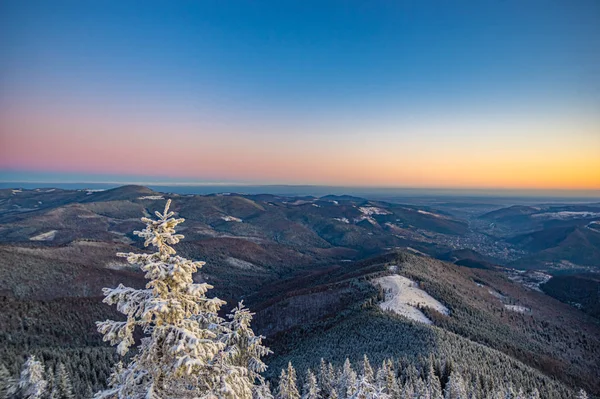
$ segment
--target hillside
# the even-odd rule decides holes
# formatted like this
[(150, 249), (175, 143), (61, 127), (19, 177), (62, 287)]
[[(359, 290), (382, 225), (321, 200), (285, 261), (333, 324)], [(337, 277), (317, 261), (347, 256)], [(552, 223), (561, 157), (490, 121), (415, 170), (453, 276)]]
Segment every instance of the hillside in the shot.
[[(230, 309), (240, 298), (256, 313), (254, 325), (276, 353), (266, 360), (272, 366), (266, 375), (273, 378), (290, 359), (300, 369), (317, 366), (322, 356), (339, 367), (346, 357), (357, 363), (366, 352), (375, 363), (390, 358), (422, 368), (430, 355), (489, 385), (508, 380), (528, 390), (541, 385), (549, 398), (568, 398), (574, 386), (599, 394), (597, 363), (600, 356), (600, 330), (597, 320), (523, 283), (519, 272), (501, 267), (502, 259), (484, 252), (496, 238), (476, 232), (471, 220), (463, 220), (443, 210), (346, 196), (306, 197), (225, 194), (201, 196), (158, 193), (137, 185), (102, 191), (45, 189), (35, 190), (3, 190), (0, 194), (0, 274), (2, 359), (13, 374), (18, 371), (25, 353), (36, 353), (51, 364), (68, 363), (78, 391), (102, 388), (115, 359), (113, 350), (108, 348), (96, 331), (94, 321), (118, 317), (111, 308), (100, 303), (102, 288), (123, 284), (142, 288), (144, 275), (114, 255), (118, 252), (139, 252), (144, 246), (132, 232), (144, 226), (139, 219), (162, 207), (166, 198), (172, 198), (175, 212), (186, 220), (179, 231), (186, 236), (176, 249), (183, 256), (208, 262), (195, 279), (215, 285), (214, 294), (226, 300)], [(523, 252), (522, 259), (541, 253), (550, 256), (594, 256), (578, 250), (582, 244), (596, 245), (594, 230), (577, 227), (561, 228), (557, 232), (527, 233), (502, 240)], [(407, 305), (431, 322), (429, 326), (381, 309), (393, 288), (414, 290), (392, 309)], [(385, 290), (376, 281), (382, 277), (403, 283)], [(438, 302), (448, 313), (433, 310), (424, 305)], [(551, 253), (557, 247), (569, 252)], [(558, 293), (552, 296), (570, 302)]]

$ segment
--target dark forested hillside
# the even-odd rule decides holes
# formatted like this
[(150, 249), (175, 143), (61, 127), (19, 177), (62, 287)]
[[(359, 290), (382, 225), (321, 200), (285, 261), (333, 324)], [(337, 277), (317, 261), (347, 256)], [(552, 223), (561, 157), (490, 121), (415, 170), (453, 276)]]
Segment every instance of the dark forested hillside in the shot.
[[(171, 197), (175, 213), (186, 220), (179, 231), (186, 237), (177, 247), (179, 255), (208, 262), (194, 278), (212, 284), (214, 294), (227, 301), (226, 311), (242, 299), (256, 315), (252, 324), (275, 353), (265, 359), (271, 368), (265, 374), (275, 383), (281, 370), (290, 360), (303, 376), (306, 368), (317, 369), (322, 358), (340, 368), (346, 359), (357, 365), (366, 353), (378, 366), (385, 359), (392, 359), (399, 379), (407, 382), (406, 370), (417, 369), (423, 378), (433, 364), (444, 387), (452, 370), (458, 370), (482, 395), (507, 382), (530, 393), (536, 387), (544, 398), (570, 398), (577, 387), (599, 395), (600, 328), (598, 320), (577, 309), (573, 304), (595, 316), (594, 277), (553, 277), (542, 287), (550, 296), (539, 291), (536, 285), (522, 284), (524, 273), (499, 266), (510, 257), (545, 253), (569, 239), (583, 245), (572, 233), (579, 230), (593, 246), (598, 233), (587, 227), (568, 227), (566, 236), (549, 243), (553, 230), (494, 238), (489, 229), (483, 236), (475, 229), (480, 220), (501, 224), (506, 217), (529, 217), (539, 210), (510, 209), (475, 220), (463, 220), (442, 209), (369, 200), (350, 196), (302, 197), (227, 194), (202, 196), (157, 193), (144, 187), (129, 186), (105, 191), (44, 189), (36, 190), (0, 190), (0, 361), (14, 377), (29, 354), (38, 356), (47, 367), (56, 368), (64, 364), (73, 381), (73, 388), (82, 397), (103, 387), (117, 358), (96, 330), (95, 321), (120, 318), (111, 307), (101, 303), (102, 287), (115, 287), (120, 283), (137, 288), (144, 287), (143, 273), (114, 255), (118, 252), (145, 252), (141, 240), (131, 232), (144, 226), (139, 217), (152, 214)], [(432, 323), (422, 324), (380, 306), (391, 295), (375, 282), (383, 276), (402, 276), (449, 309), (446, 315), (419, 303), (412, 306)], [(440, 256), (444, 262), (426, 255)]]

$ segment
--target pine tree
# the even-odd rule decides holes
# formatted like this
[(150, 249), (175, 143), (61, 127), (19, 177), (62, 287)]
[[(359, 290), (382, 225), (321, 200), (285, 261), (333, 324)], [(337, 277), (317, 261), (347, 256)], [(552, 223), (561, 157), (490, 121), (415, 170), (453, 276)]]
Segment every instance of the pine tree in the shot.
[(346, 358), (342, 370), (341, 374), (338, 381), (338, 386), (337, 388), (338, 392), (342, 397), (347, 398), (353, 395), (356, 389), (356, 383), (357, 379), (356, 372), (352, 368), (351, 364), (348, 358)]
[(429, 362), (429, 369), (427, 375), (426, 383), (428, 394), (431, 399), (443, 399), (441, 384), (439, 379), (433, 367), (433, 362)]
[(321, 358), (318, 381), (319, 387), (321, 394), (324, 398), (329, 398), (333, 385), (334, 376), (331, 370), (323, 358)]
[[(145, 334), (137, 353), (128, 365), (111, 377), (109, 389), (95, 394), (97, 399), (123, 397), (130, 399), (173, 398), (182, 399), (213, 396), (230, 399), (251, 399), (254, 373), (262, 365), (256, 364), (253, 370), (239, 364), (242, 355), (240, 350), (232, 344), (235, 334), (227, 323), (217, 315), (224, 302), (217, 298), (206, 298), (206, 292), (213, 287), (206, 283), (194, 283), (192, 275), (206, 263), (186, 259), (177, 255), (172, 246), (184, 238), (175, 232), (175, 227), (184, 221), (168, 210), (172, 201), (168, 200), (163, 213), (155, 212), (157, 219), (141, 218), (146, 225), (145, 229), (133, 233), (145, 239), (144, 246), (154, 246), (158, 252), (138, 254), (132, 253), (117, 255), (126, 258), (129, 263), (140, 267), (149, 281), (144, 289), (134, 289), (120, 285), (113, 289), (104, 289), (105, 303), (116, 306), (119, 311), (127, 316), (126, 321), (106, 321), (97, 323), (98, 329), (104, 336), (104, 340), (116, 345), (118, 353), (123, 357), (134, 343), (133, 333), (137, 326)], [(237, 322), (240, 327), (246, 321)]]
[(269, 383), (261, 380), (260, 384), (254, 386), (253, 389), (253, 394), (252, 399), (274, 399), (273, 395), (271, 391)]
[(444, 399), (467, 399), (467, 394), (464, 381), (461, 375), (457, 370), (453, 370), (451, 374), (447, 385), (446, 386)]
[(368, 358), (366, 354), (364, 354), (363, 359), (363, 375), (367, 382), (372, 383), (370, 384), (374, 383), (374, 372), (371, 366)]
[(11, 376), (8, 370), (4, 364), (0, 363), (0, 398), (6, 398), (10, 395), (14, 395), (14, 392), (16, 388), (16, 384), (14, 379)]
[(46, 394), (47, 399), (59, 399), (59, 395), (58, 388), (56, 383), (56, 379), (54, 371), (52, 367), (48, 367), (46, 370), (45, 376), (46, 376), (47, 385), (46, 389), (47, 395)]
[(279, 399), (300, 399), (300, 395), (298, 391), (297, 384), (297, 379), (296, 372), (290, 361), (288, 364), (287, 370), (282, 370), (280, 376), (278, 390), (276, 398)]
[(20, 396), (24, 399), (41, 399), (46, 392), (47, 382), (44, 378), (44, 368), (40, 361), (36, 360), (32, 354), (27, 360), (23, 366), (20, 376), (19, 385), (19, 390)]
[(70, 377), (63, 363), (59, 363), (57, 367), (56, 374), (56, 380), (55, 385), (57, 389), (58, 393), (57, 398), (62, 399), (74, 399), (73, 389)]
[(317, 380), (313, 372), (308, 368), (306, 379), (304, 384), (303, 389), (302, 399), (317, 399), (321, 398), (320, 393), (319, 386), (318, 388)]
[(252, 383), (257, 379), (261, 379), (260, 373), (264, 372), (267, 367), (261, 359), (272, 352), (262, 344), (263, 336), (256, 336), (250, 326), (253, 316), (253, 314), (240, 302), (237, 307), (232, 310), (228, 317), (230, 321), (226, 326), (228, 330), (225, 336), (225, 341), (227, 348), (232, 348), (230, 360), (233, 365), (247, 369)]

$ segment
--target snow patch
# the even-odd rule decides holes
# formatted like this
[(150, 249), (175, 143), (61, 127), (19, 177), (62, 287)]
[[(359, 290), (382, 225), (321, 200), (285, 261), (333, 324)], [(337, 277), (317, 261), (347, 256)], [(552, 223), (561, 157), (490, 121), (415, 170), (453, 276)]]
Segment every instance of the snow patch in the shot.
[(410, 319), (427, 324), (432, 324), (432, 322), (418, 307), (427, 307), (435, 310), (445, 315), (449, 315), (449, 310), (442, 304), (423, 290), (419, 288), (417, 283), (403, 276), (397, 275), (392, 275), (375, 279), (374, 283), (380, 286), (386, 291), (385, 300), (379, 304), (380, 308), (384, 310), (390, 310)]
[(120, 262), (115, 261), (111, 262), (108, 262), (105, 266), (105, 268), (113, 270), (129, 270), (136, 269), (139, 267), (138, 266), (130, 264), (127, 262)]
[(433, 216), (439, 218), (444, 218), (444, 216), (434, 213), (422, 210), (417, 210), (417, 212), (421, 214)]
[(225, 260), (228, 264), (234, 267), (245, 270), (262, 270), (262, 268), (250, 262), (240, 259), (232, 257), (227, 257)]
[(146, 196), (138, 197), (139, 200), (164, 200), (164, 197), (160, 195), (149, 195), (151, 196)]
[(221, 216), (221, 219), (228, 222), (237, 222), (241, 223), (242, 221), (242, 219), (232, 216), (226, 215), (225, 216)]
[(20, 189), (13, 189), (12, 191), (12, 195), (16, 195), (18, 193), (22, 193), (22, 190)]
[(52, 230), (45, 233), (40, 234), (30, 238), (31, 241), (50, 241), (54, 239), (57, 232), (57, 230)]
[(86, 195), (91, 195), (95, 193), (105, 191), (104, 189), (86, 189), (88, 190), (84, 190), (86, 191)]
[(342, 222), (348, 224), (350, 223), (348, 219), (344, 217), (340, 218), (334, 218), (334, 220)]
[(576, 218), (589, 218), (600, 217), (600, 212), (578, 211), (561, 211), (559, 212), (551, 212), (536, 214), (531, 215), (533, 218), (548, 219), (558, 219), (562, 220)]
[(488, 288), (488, 293), (496, 298), (501, 299), (499, 300), (504, 300), (508, 298), (507, 296), (503, 295), (496, 291), (490, 288)]
[(419, 255), (426, 257), (429, 257), (429, 255), (423, 252), (411, 247), (406, 247), (407, 250)]
[(376, 226), (377, 225), (379, 224), (376, 221), (376, 220), (371, 217), (366, 215), (363, 215), (358, 218), (354, 219), (354, 222), (357, 223), (362, 222), (360, 221), (366, 220), (371, 224)]
[(368, 216), (375, 215), (388, 215), (392, 213), (388, 211), (377, 207), (372, 206), (368, 206), (366, 207), (360, 207), (358, 208), (363, 214)]
[(521, 313), (530, 313), (531, 311), (531, 309), (527, 307), (516, 305), (504, 305), (505, 308), (511, 311)]

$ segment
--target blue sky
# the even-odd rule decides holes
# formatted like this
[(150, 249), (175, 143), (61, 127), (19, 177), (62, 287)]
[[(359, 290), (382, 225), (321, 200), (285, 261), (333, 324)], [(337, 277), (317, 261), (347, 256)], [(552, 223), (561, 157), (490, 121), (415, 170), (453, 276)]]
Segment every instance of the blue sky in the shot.
[[(248, 162), (240, 166), (224, 152), (221, 169), (193, 164), (190, 173), (180, 176), (173, 170), (164, 176), (217, 180), (290, 183), (366, 184), (367, 174), (353, 181), (340, 170), (323, 179), (305, 163), (297, 166), (306, 173), (297, 173), (292, 164), (284, 165), (287, 174), (269, 173), (288, 160), (311, 156), (323, 169), (331, 166), (325, 158), (340, 150), (349, 155), (334, 157), (337, 162), (351, 162), (369, 147), (369, 156), (388, 160), (361, 165), (375, 175), (387, 175), (378, 183), (401, 186), (421, 183), (399, 172), (396, 180), (388, 169), (399, 168), (386, 149), (432, 148), (407, 161), (415, 171), (420, 160), (439, 158), (450, 140), (452, 151), (474, 152), (496, 147), (506, 148), (497, 162), (510, 156), (508, 149), (521, 146), (531, 151), (514, 157), (532, 158), (540, 138), (548, 137), (547, 157), (588, 158), (591, 147), (600, 150), (598, 110), (600, 106), (600, 2), (573, 1), (234, 1), (129, 2), (125, 1), (3, 1), (1, 7), (0, 105), (6, 120), (19, 115), (0, 127), (5, 148), (14, 146), (12, 159), (0, 165), (4, 171), (111, 174), (161, 176), (161, 171), (127, 165), (109, 169), (101, 162), (63, 163), (37, 152), (35, 161), (17, 149), (27, 147), (15, 142), (21, 135), (31, 141), (67, 141), (69, 153), (92, 151), (99, 134), (126, 145), (147, 135), (130, 130), (148, 131), (146, 140), (161, 141), (161, 132), (150, 132), (146, 125), (158, 126), (171, 138), (177, 138), (182, 151), (206, 146), (209, 153), (229, 147)], [(463, 182), (454, 175), (437, 179), (435, 170), (423, 172), (424, 185), (481, 185), (480, 177)], [(535, 171), (530, 171), (531, 179), (514, 185), (535, 185)], [(248, 174), (250, 164), (267, 163)], [(591, 159), (573, 173), (595, 165)], [(510, 180), (499, 179), (496, 186), (510, 186)], [(22, 120), (36, 120), (40, 126), (31, 126)], [(273, 151), (265, 151), (260, 145), (273, 145)], [(574, 137), (577, 145), (563, 145)], [(553, 185), (559, 188), (569, 184), (561, 181)], [(580, 177), (588, 183), (596, 176)], [(552, 171), (561, 165), (545, 165)], [(84, 119), (70, 125), (68, 120)], [(271, 153), (284, 154), (281, 159)]]

